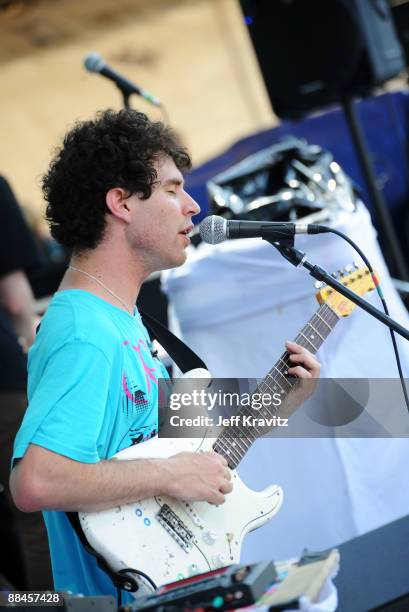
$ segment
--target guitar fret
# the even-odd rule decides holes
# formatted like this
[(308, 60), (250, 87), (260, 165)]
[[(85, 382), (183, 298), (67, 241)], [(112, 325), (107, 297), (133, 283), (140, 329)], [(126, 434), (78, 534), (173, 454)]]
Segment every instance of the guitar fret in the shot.
[(248, 434), (251, 432), (248, 430), (244, 430), (238, 425), (233, 425), (228, 428), (228, 431), (225, 432), (227, 439), (227, 443), (230, 443), (231, 440), (237, 439), (239, 438), (248, 439)]
[[(284, 393), (286, 392), (278, 382), (273, 378), (272, 377), (270, 373), (269, 373), (259, 386), (260, 389), (262, 389), (264, 384), (267, 387), (268, 391), (274, 392), (277, 391), (280, 393)], [(271, 380), (270, 379), (271, 377), (274, 384), (273, 388), (270, 386), (267, 381)], [(288, 379), (287, 382), (289, 382)]]
[(314, 332), (314, 333), (318, 335), (322, 342), (324, 342), (325, 339), (314, 326), (310, 323), (308, 325)]
[(229, 444), (228, 449), (228, 453), (230, 458), (231, 456), (234, 462), (237, 466), (241, 459), (241, 453), (231, 444)]
[(283, 358), (279, 358), (280, 359), (277, 361), (281, 361), (284, 365), (286, 369), (287, 370), (290, 364), (286, 362)]
[[(228, 430), (224, 430), (218, 440), (220, 440), (229, 451), (230, 441), (232, 440), (236, 441), (240, 439), (245, 446), (245, 453), (252, 443), (245, 434), (243, 438), (243, 436), (238, 435), (236, 436), (232, 435), (236, 429), (243, 434), (244, 432), (237, 428), (232, 426), (228, 428)], [(246, 447), (246, 441), (249, 443)], [(239, 454), (239, 460), (242, 458)], [(237, 449), (233, 452), (237, 453)]]
[[(222, 456), (227, 460), (231, 459), (232, 457), (230, 456), (231, 454), (229, 449), (227, 445), (222, 437), (219, 437), (214, 446), (216, 446), (216, 444), (218, 444), (222, 446), (221, 451)], [(235, 458), (233, 457), (234, 461), (236, 462), (235, 465), (239, 465), (238, 464), (242, 458), (239, 453)]]
[(286, 377), (283, 372), (281, 372), (279, 368), (275, 366), (273, 366), (273, 370), (274, 368), (288, 384), (288, 379)]
[[(228, 462), (230, 468), (235, 469), (240, 462), (242, 458), (246, 453), (249, 449), (250, 445), (244, 449), (237, 449), (233, 446), (233, 452), (231, 452), (227, 441), (223, 439), (224, 450), (221, 454)], [(217, 453), (217, 449), (215, 446), (214, 449)]]
[(253, 425), (253, 429), (255, 430), (257, 434), (260, 434), (260, 432), (257, 425)]
[[(241, 438), (236, 438), (232, 444), (234, 446), (236, 443), (239, 447), (238, 451), (243, 452), (243, 448), (241, 446)], [(240, 461), (242, 456), (246, 453), (249, 447), (248, 445), (248, 447), (244, 447), (244, 451), (243, 455), (239, 455), (239, 461)]]
[(313, 347), (314, 351), (317, 351), (319, 349), (314, 344), (305, 334), (301, 332), (300, 335)]
[(264, 415), (263, 414), (263, 410), (264, 411), (266, 412), (268, 416), (272, 417), (275, 416), (272, 412), (271, 413), (267, 406), (263, 406), (263, 408), (260, 412), (260, 414)]
[[(236, 455), (236, 460), (237, 458), (240, 462), (241, 456), (236, 447), (232, 445), (232, 440), (236, 441), (237, 440), (241, 437), (232, 435), (232, 431), (234, 433), (235, 428), (231, 427), (228, 434), (227, 430), (222, 437), (223, 439), (223, 443), (227, 449), (228, 452), (230, 452), (230, 447), (231, 445), (234, 450), (233, 451), (233, 455)], [(250, 447), (250, 443), (249, 445), (246, 449), (246, 453)]]
[(336, 324), (336, 322), (340, 320), (341, 317), (334, 311), (332, 309), (328, 304), (323, 304), (321, 307), (322, 309), (327, 311), (327, 314), (333, 322), (332, 327)]
[(326, 326), (330, 331), (332, 331), (332, 327), (328, 324), (322, 316), (321, 316), (317, 311), (316, 316), (320, 318), (321, 320)]

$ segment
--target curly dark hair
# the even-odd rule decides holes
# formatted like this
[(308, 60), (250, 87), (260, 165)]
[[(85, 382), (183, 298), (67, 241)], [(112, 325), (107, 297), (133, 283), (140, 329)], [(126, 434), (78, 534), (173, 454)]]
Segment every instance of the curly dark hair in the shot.
[(98, 113), (95, 120), (77, 122), (64, 138), (62, 147), (58, 150), (42, 180), (43, 195), (47, 203), (46, 218), (49, 223), (52, 236), (62, 245), (77, 252), (95, 248), (103, 238), (106, 222), (106, 214), (110, 213), (105, 201), (106, 194), (111, 188), (118, 187), (125, 189), (128, 195), (137, 194), (146, 199), (150, 197), (153, 183), (158, 178), (153, 163), (163, 155), (171, 157), (181, 173), (191, 168), (191, 160), (187, 151), (180, 143), (172, 130), (160, 122), (153, 122), (144, 114), (131, 109), (116, 111), (109, 109)]

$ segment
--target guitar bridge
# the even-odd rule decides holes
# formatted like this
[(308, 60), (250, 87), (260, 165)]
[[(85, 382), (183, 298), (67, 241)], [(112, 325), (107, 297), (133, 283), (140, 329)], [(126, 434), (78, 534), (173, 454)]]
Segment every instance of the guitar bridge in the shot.
[(168, 532), (185, 552), (190, 552), (194, 538), (194, 535), (177, 515), (167, 504), (163, 504), (157, 515), (157, 518), (159, 522)]

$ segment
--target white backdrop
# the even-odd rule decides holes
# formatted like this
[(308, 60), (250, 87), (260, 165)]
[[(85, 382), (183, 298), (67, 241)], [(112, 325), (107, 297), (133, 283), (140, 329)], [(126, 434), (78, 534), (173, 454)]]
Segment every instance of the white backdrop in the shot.
[[(249, 562), (263, 558), (286, 558), (299, 554), (303, 547), (322, 550), (409, 513), (409, 439), (300, 438), (296, 439), (262, 439), (254, 445), (239, 467), (239, 474), (252, 489), (259, 489), (274, 481), (283, 487), (285, 496), (282, 510), (268, 525), (249, 535), (243, 548), (243, 562)], [(181, 268), (166, 272), (163, 277), (163, 287), (170, 301), (171, 327), (204, 359), (214, 377), (262, 378), (282, 353), (284, 341), (295, 337), (317, 308), (313, 280), (305, 269), (295, 269), (269, 245), (258, 239), (228, 241), (216, 246), (202, 244), (198, 249), (191, 249), (187, 263)], [(358, 308), (348, 319), (340, 321), (318, 354), (323, 377), (346, 378), (394, 378), (398, 376), (388, 329)], [(379, 273), (391, 316), (409, 328), (409, 316), (391, 283), (367, 209), (362, 205), (336, 226), (358, 243)], [(308, 260), (322, 266), (331, 273), (358, 259), (350, 246), (335, 235), (324, 234), (316, 236), (296, 236), (296, 247), (307, 252)], [(398, 337), (404, 375), (409, 376), (409, 343)], [(379, 309), (381, 304), (375, 291), (367, 297)]]

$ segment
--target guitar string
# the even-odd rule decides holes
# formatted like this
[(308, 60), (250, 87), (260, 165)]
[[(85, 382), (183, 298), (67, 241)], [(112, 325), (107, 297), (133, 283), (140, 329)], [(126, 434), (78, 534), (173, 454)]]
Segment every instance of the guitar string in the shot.
[[(331, 312), (329, 313), (329, 318), (325, 318), (325, 323), (332, 322), (328, 326), (326, 331), (322, 328), (320, 328), (320, 321), (314, 322), (314, 326), (312, 323), (313, 320), (316, 315), (311, 318), (310, 322), (306, 324), (306, 325), (297, 337), (295, 341), (302, 346), (308, 348), (303, 338), (306, 335), (305, 332), (309, 333), (308, 332), (308, 327), (310, 327), (315, 331), (322, 332), (324, 339), (320, 333), (319, 335), (318, 346), (314, 347), (316, 353), (326, 338), (326, 337), (333, 328), (338, 320), (339, 320), (335, 313), (333, 317), (331, 317)], [(286, 371), (291, 363), (290, 361), (285, 362), (283, 358), (287, 358), (288, 353), (286, 351), (280, 359), (285, 365), (285, 369), (281, 371), (279, 367), (276, 369), (282, 374), (286, 374)], [(335, 320), (331, 321), (331, 318)], [(323, 313), (325, 317), (325, 313), (323, 312)], [(269, 376), (267, 374), (266, 378)]]
[[(262, 387), (267, 387), (271, 391), (276, 391), (278, 382), (274, 377), (271, 370), (259, 386), (258, 385), (257, 391), (262, 390)], [(280, 362), (283, 364), (284, 369), (280, 369), (280, 366), (275, 366), (273, 367), (281, 376), (286, 377), (287, 373), (288, 367), (293, 364), (288, 361), (288, 353), (284, 353), (282, 357), (280, 357), (277, 363)], [(317, 322), (313, 327), (311, 322), (314, 317), (312, 317), (311, 321), (305, 326), (304, 330), (311, 326), (316, 331)], [(320, 334), (319, 335), (321, 341), (317, 347), (315, 347), (317, 351), (325, 338)], [(285, 378), (288, 385), (292, 388), (293, 384), (286, 378)], [(268, 383), (273, 382), (275, 386), (271, 388)], [(319, 330), (324, 332), (325, 334), (324, 330)], [(335, 320), (334, 324), (337, 322)], [(300, 340), (302, 341), (302, 337)], [(282, 389), (279, 390), (283, 391)]]
[[(226, 431), (224, 437), (219, 439), (221, 440), (220, 441), (223, 445), (223, 449), (219, 449), (226, 451), (227, 448), (227, 454), (230, 455), (232, 451), (235, 456), (234, 458), (237, 463), (237, 459), (241, 459), (238, 452), (234, 452), (235, 448), (235, 443), (237, 439), (240, 439), (234, 437), (234, 432), (239, 432), (244, 435), (247, 440), (248, 445), (244, 447), (248, 450), (248, 446), (250, 443), (251, 445), (255, 438), (259, 436), (261, 432), (259, 430), (257, 426), (253, 427), (253, 430), (255, 430), (256, 435), (250, 430), (249, 432), (248, 428), (244, 433), (241, 427), (239, 427), (235, 426)], [(314, 317), (312, 317), (311, 321), (305, 326), (304, 330), (307, 330), (309, 326), (310, 327), (314, 330), (315, 330), (317, 326), (317, 322), (314, 321), (314, 325), (312, 325), (312, 324)], [(225, 442), (224, 444), (224, 438), (225, 438), (228, 437), (229, 439), (231, 450), (229, 447)], [(281, 360), (286, 370), (288, 366), (286, 362), (281, 357)], [(273, 416), (269, 410), (265, 406), (265, 412), (266, 412), (271, 416)], [(323, 337), (319, 334), (321, 341), (323, 341)], [(318, 350), (319, 346), (315, 347), (315, 344), (314, 346), (315, 349)], [(275, 369), (279, 371), (279, 373), (281, 373), (281, 369), (280, 371), (277, 367)], [(244, 448), (241, 448), (241, 453), (243, 453)], [(299, 334), (301, 341), (303, 336), (302, 337), (301, 334)], [(289, 357), (285, 354), (284, 355), (284, 359), (285, 358)], [(234, 442), (230, 442), (231, 438), (233, 438)], [(268, 385), (263, 385), (266, 386), (272, 390)], [(247, 411), (245, 410), (241, 412), (243, 413), (242, 414)], [(290, 388), (294, 385), (290, 384)], [(324, 333), (325, 334), (324, 330), (320, 330)], [(330, 329), (330, 325), (328, 325), (329, 330)], [(250, 433), (251, 437), (250, 439), (249, 435)], [(233, 430), (233, 434), (232, 436), (232, 432)], [(324, 311), (323, 314), (325, 314)]]
[[(244, 456), (248, 450), (250, 446), (246, 446), (244, 440), (241, 436), (239, 437), (233, 437), (230, 444), (227, 448), (227, 453), (230, 454), (230, 448), (232, 451), (235, 455), (239, 462)], [(223, 442), (226, 446), (228, 444)], [(244, 449), (242, 445), (242, 444), (244, 444)]]
[[(324, 341), (339, 319), (338, 315), (326, 304), (323, 304), (304, 327), (297, 337), (295, 341), (303, 347), (308, 348), (306, 341), (313, 346), (316, 353)], [(254, 441), (261, 433), (256, 426), (252, 427), (256, 431), (256, 435), (248, 435), (253, 433), (247, 429), (244, 431), (238, 426), (231, 426), (221, 433), (214, 446), (221, 446), (220, 451), (227, 454), (226, 459), (230, 458), (233, 453), (236, 466), (240, 461)], [(290, 357), (286, 351), (277, 363), (281, 361), (285, 369), (281, 370), (279, 366), (273, 366), (272, 370), (276, 369), (280, 375), (284, 377), (291, 390), (294, 385), (286, 378), (288, 367), (293, 364), (285, 362)], [(271, 391), (276, 390), (276, 386), (272, 389), (266, 381), (271, 379), (273, 383), (278, 383), (270, 371), (257, 389), (258, 390), (266, 386)], [(308, 328), (318, 335), (318, 347), (309, 341), (305, 334), (310, 333)], [(244, 449), (239, 445), (239, 449), (235, 448), (239, 440), (244, 444)], [(270, 417), (274, 416), (267, 407), (263, 407)], [(231, 435), (236, 431), (241, 433), (244, 437)], [(224, 440), (229, 437), (229, 445)]]
[[(305, 335), (303, 332), (307, 331), (309, 327), (313, 330), (313, 337), (317, 334), (319, 338), (317, 346), (313, 345), (316, 353), (325, 339), (325, 338), (333, 328), (338, 320), (339, 320), (336, 314), (331, 311), (331, 308), (326, 314), (323, 308), (322, 312), (326, 318), (325, 320), (331, 322), (326, 331), (320, 328), (318, 317), (314, 315), (304, 328), (300, 340), (300, 344), (305, 346), (302, 340)], [(271, 391), (276, 391), (278, 382), (270, 372), (265, 378), (259, 386), (257, 390), (262, 392), (266, 388)], [(288, 353), (284, 353), (284, 355), (277, 361), (282, 363), (284, 365), (275, 367), (283, 376), (287, 375), (287, 369), (292, 363), (288, 361)], [(287, 382), (292, 388), (293, 382), (287, 379)], [(272, 417), (271, 412), (266, 408), (266, 412)], [(273, 388), (271, 388), (269, 383), (273, 382)], [(294, 383), (295, 384), (299, 383), (297, 379)], [(280, 370), (283, 366), (286, 370)], [(317, 323), (313, 318), (318, 319)], [(324, 334), (322, 336), (320, 332)]]
[[(230, 457), (231, 454), (236, 455), (233, 457), (237, 466), (240, 461), (242, 457), (256, 438), (261, 433), (257, 427), (252, 428), (256, 430), (256, 436), (252, 435), (253, 440), (248, 436), (253, 432), (246, 430), (245, 432), (239, 427), (230, 427), (227, 432), (222, 432), (222, 433), (218, 440), (222, 444), (223, 448), (219, 448), (226, 453)], [(310, 327), (317, 332), (317, 327), (326, 336), (339, 319), (335, 313), (329, 308), (326, 309), (321, 307), (319, 310), (324, 317), (320, 317), (318, 312), (313, 316), (303, 329), (303, 331), (308, 331), (308, 327)], [(240, 449), (241, 453), (237, 452), (234, 445), (239, 438), (235, 438), (233, 434), (236, 430), (245, 436), (245, 441), (247, 441), (247, 446), (245, 443), (245, 450), (243, 454), (243, 448)], [(230, 448), (224, 440), (228, 432), (228, 437), (233, 439), (233, 442), (230, 443)], [(288, 354), (284, 353), (283, 358), (280, 358), (286, 369), (289, 367), (283, 359), (288, 358)], [(299, 345), (305, 346), (305, 343), (301, 341), (303, 337), (300, 333), (296, 340), (301, 344)], [(320, 320), (323, 321), (327, 328), (327, 331), (321, 328), (320, 324)], [(323, 340), (323, 336), (319, 334), (321, 341), (316, 348), (314, 344), (314, 347), (317, 351)], [(280, 369), (276, 367), (280, 374), (283, 374)], [(267, 412), (270, 416), (274, 416), (266, 409)], [(332, 325), (327, 323), (331, 320)], [(290, 385), (291, 389), (292, 387), (291, 383)], [(316, 317), (317, 321), (314, 320)], [(323, 305), (324, 307), (327, 305)], [(225, 434), (223, 437), (223, 433)]]

